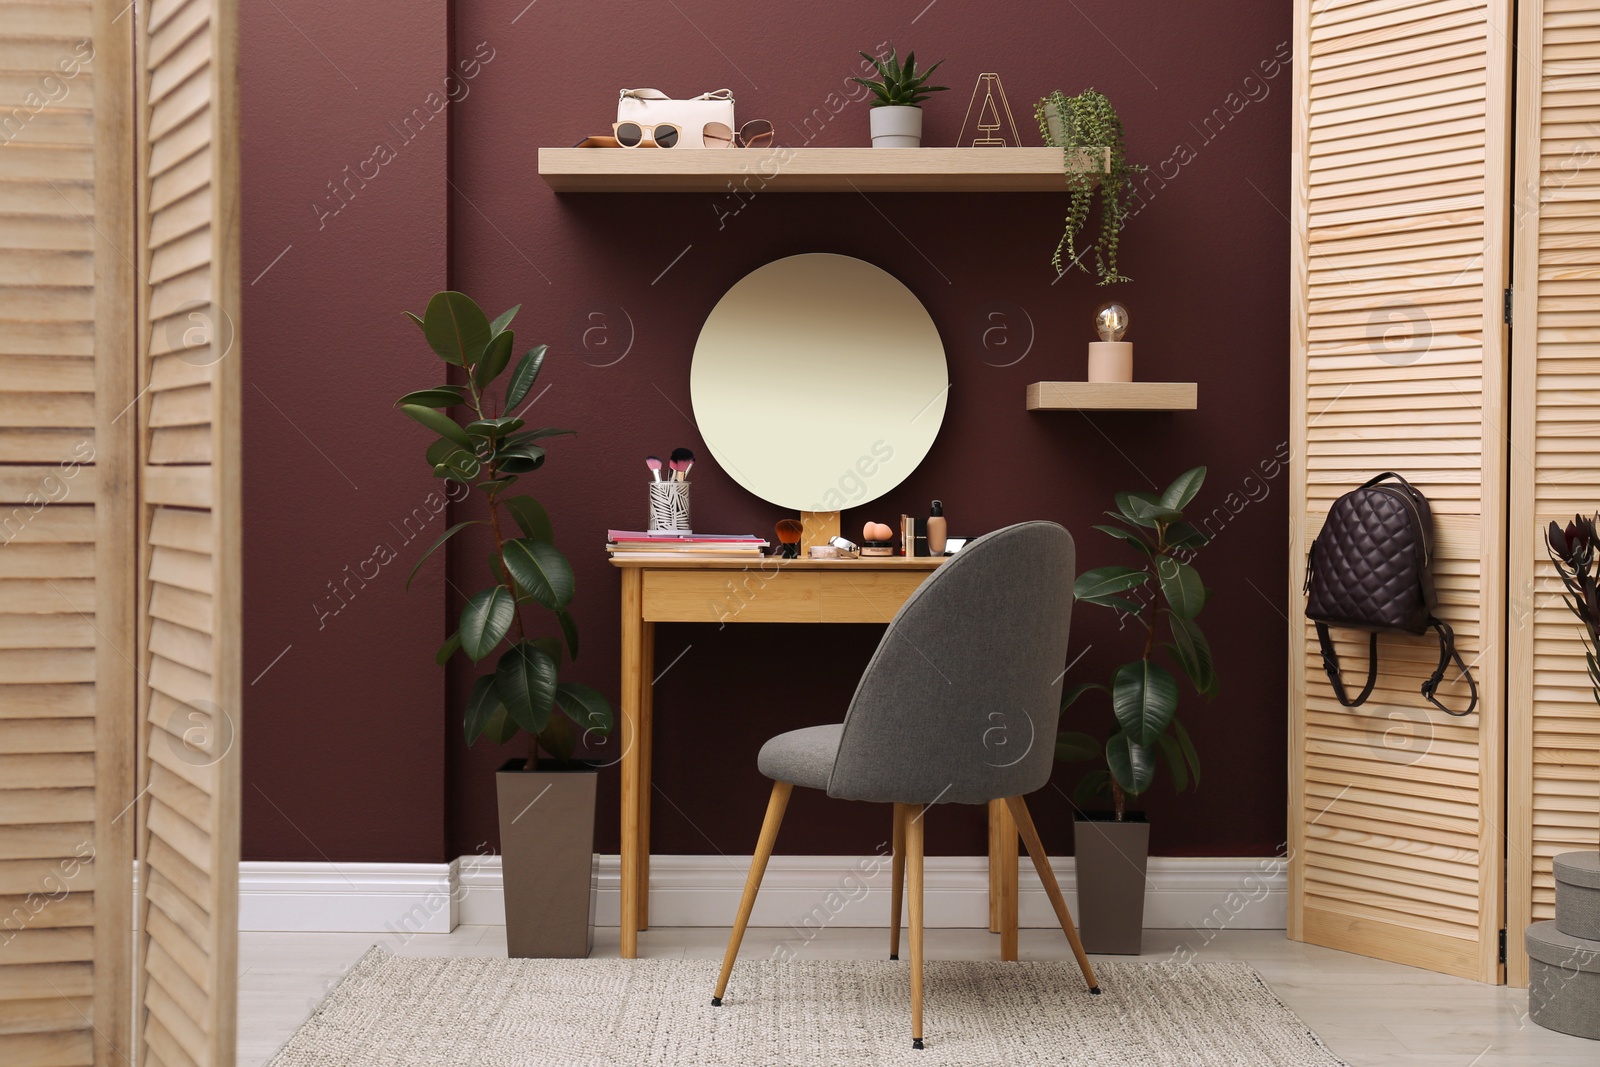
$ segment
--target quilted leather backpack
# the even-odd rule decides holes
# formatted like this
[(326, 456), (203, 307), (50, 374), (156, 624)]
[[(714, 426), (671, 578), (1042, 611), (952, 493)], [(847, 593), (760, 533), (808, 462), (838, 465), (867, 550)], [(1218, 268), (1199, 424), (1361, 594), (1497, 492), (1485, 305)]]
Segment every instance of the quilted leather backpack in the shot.
[[(1434, 628), (1440, 637), (1440, 657), (1437, 669), (1421, 686), (1422, 696), (1451, 715), (1467, 716), (1477, 707), (1477, 686), (1455, 647), (1452, 629), (1435, 614), (1437, 601), (1430, 569), (1432, 546), (1431, 508), (1425, 496), (1397, 474), (1387, 471), (1335, 500), (1308, 556), (1304, 590), (1307, 594), (1306, 616), (1316, 624), (1325, 669), (1337, 699), (1345, 707), (1360, 707), (1372, 693), (1378, 672), (1377, 638), (1380, 631), (1421, 635)], [(1353, 700), (1348, 697), (1329, 630), (1330, 625), (1369, 632), (1369, 669), (1365, 686)], [(1452, 659), (1469, 685), (1471, 699), (1466, 711), (1454, 712), (1437, 700), (1435, 693)]]

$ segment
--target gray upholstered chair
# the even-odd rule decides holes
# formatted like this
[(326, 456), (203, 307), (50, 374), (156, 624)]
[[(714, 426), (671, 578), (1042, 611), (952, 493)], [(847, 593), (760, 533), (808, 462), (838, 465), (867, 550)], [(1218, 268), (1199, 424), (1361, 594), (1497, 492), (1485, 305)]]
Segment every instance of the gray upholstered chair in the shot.
[[(856, 690), (842, 723), (794, 730), (771, 739), (758, 754), (758, 768), (775, 783), (712, 1003), (720, 1006), (793, 786), (820, 789), (837, 798), (894, 804), (891, 958), (897, 958), (902, 875), (909, 875), (910, 972), (913, 1047), (922, 1048), (922, 934), (923, 812), (937, 803), (981, 804), (1005, 799), (1092, 994), (1100, 991), (1022, 796), (1045, 785), (1052, 769), (1072, 602), (1075, 548), (1068, 532), (1052, 522), (1026, 522), (977, 538), (937, 571), (905, 603), (889, 625)], [(1007, 743), (996, 744), (998, 727)]]

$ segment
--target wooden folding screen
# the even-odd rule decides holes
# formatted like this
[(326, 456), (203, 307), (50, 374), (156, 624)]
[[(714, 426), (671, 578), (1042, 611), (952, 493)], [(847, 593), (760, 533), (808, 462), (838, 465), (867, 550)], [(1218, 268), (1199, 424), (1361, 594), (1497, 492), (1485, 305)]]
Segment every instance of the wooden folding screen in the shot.
[[(1354, 0), (1337, 4), (1297, 0), (1294, 59), (1292, 430), (1290, 712), (1290, 937), (1486, 981), (1497, 980), (1503, 861), (1505, 376), (1502, 294), (1506, 271), (1510, 0)], [(1382, 638), (1382, 671), (1370, 703), (1353, 711), (1338, 705), (1323, 674), (1315, 634), (1302, 620), (1304, 555), (1334, 497), (1387, 469), (1401, 472), (1432, 499), (1438, 534), (1432, 553), (1443, 609), (1483, 694), (1477, 713), (1459, 720), (1432, 709), (1417, 691), (1438, 655), (1431, 639)], [(1346, 667), (1364, 678), (1366, 642), (1346, 631), (1338, 645)], [(1440, 697), (1460, 706), (1466, 687), (1448, 683)]]
[(1524, 0), (1519, 9), (1519, 74), (1515, 194), (1511, 203), (1515, 225), (1513, 398), (1511, 418), (1509, 775), (1508, 894), (1509, 930), (1508, 981), (1527, 984), (1527, 962), (1519, 933), (1528, 922), (1553, 918), (1552, 855), (1595, 846), (1600, 834), (1600, 713), (1592, 695), (1575, 620), (1559, 600), (1559, 585), (1545, 553), (1542, 526), (1600, 509), (1600, 120), (1600, 0)]
[(139, 1024), (142, 1064), (182, 1067), (232, 1064), (235, 1044), (240, 707), (239, 246), (235, 13), (231, 0), (156, 0), (138, 11), (141, 251), (140, 345), (142, 457), (140, 634), (146, 683), (140, 688), (142, 820)]
[(129, 1050), (129, 1009), (135, 661), (133, 480), (136, 418), (126, 407), (134, 392), (132, 31), (128, 20), (116, 21), (117, 5), (83, 2), (28, 3), (0, 1), (0, 1064), (112, 1064)]

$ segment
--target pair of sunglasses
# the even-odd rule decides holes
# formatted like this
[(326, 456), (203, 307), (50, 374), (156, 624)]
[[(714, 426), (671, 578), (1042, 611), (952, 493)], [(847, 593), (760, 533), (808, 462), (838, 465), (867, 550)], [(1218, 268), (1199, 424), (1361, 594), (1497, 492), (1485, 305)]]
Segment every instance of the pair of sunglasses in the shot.
[[(709, 148), (748, 147), (768, 147), (774, 142), (775, 132), (770, 121), (757, 119), (748, 121), (735, 131), (725, 123), (714, 121), (705, 124), (702, 134), (705, 146)], [(682, 129), (675, 123), (663, 123), (645, 125), (631, 120), (613, 123), (613, 135), (621, 147), (636, 148), (648, 143), (660, 148), (673, 148), (682, 143)]]
[(703, 129), (703, 138), (706, 148), (748, 147), (769, 147), (774, 143), (775, 133), (772, 123), (763, 119), (749, 120), (735, 132), (727, 124), (717, 121), (708, 122)]
[(630, 120), (613, 123), (613, 135), (622, 147), (634, 148), (639, 147), (647, 142), (660, 148), (673, 148), (681, 142), (681, 128), (675, 123), (664, 123), (645, 125)]

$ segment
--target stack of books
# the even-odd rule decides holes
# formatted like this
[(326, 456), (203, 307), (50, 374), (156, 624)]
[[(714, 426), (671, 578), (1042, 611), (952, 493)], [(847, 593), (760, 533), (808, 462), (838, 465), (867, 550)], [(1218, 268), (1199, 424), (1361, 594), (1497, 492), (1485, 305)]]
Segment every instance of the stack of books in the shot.
[(760, 558), (769, 543), (755, 535), (697, 534), (669, 531), (632, 531), (608, 530), (607, 550), (612, 556), (636, 559), (708, 558)]

